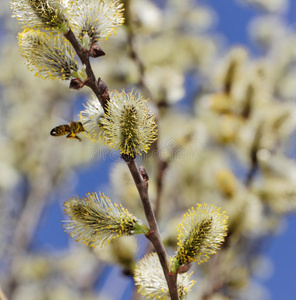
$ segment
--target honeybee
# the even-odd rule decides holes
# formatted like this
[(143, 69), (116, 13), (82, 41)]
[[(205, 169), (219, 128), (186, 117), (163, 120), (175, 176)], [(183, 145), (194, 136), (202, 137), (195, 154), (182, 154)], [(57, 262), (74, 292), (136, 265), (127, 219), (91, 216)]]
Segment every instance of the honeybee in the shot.
[(71, 123), (58, 126), (52, 129), (50, 133), (53, 136), (62, 136), (67, 134), (66, 138), (75, 139), (73, 138), (80, 140), (78, 141), (82, 141), (80, 137), (76, 135), (87, 130), (84, 129), (82, 122), (71, 122)]

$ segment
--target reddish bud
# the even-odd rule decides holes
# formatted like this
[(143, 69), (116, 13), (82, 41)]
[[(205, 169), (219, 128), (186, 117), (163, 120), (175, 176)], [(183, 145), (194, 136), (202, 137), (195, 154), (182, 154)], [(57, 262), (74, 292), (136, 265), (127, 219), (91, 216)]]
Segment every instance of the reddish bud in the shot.
[(71, 80), (69, 88), (71, 89), (75, 89), (76, 90), (80, 89), (84, 86), (84, 82), (80, 81), (82, 80), (78, 78), (73, 79)]
[(99, 47), (100, 46), (96, 44), (92, 44), (89, 50), (89, 54), (90, 56), (95, 58), (97, 57), (104, 56), (105, 54), (103, 50)]

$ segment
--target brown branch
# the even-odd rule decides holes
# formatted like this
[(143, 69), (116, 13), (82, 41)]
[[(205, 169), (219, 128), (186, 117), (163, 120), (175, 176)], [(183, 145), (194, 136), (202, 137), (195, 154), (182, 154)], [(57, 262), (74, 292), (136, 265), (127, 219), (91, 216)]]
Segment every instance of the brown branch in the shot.
[[(150, 229), (149, 235), (146, 235), (147, 239), (151, 242), (155, 249), (160, 261), (169, 289), (171, 300), (179, 299), (177, 284), (177, 274), (171, 273), (170, 272), (168, 256), (162, 242), (157, 224), (157, 219), (160, 213), (160, 206), (163, 183), (163, 174), (168, 164), (162, 160), (159, 155), (159, 151), (158, 142), (156, 141), (157, 160), (156, 197), (154, 212), (148, 195), (148, 181), (141, 174), (138, 169), (134, 160), (130, 161), (126, 161), (137, 187), (149, 225)], [(145, 92), (152, 101), (152, 95), (145, 81), (145, 67), (143, 62), (138, 54), (135, 43), (135, 36), (132, 29), (132, 25), (129, 21), (127, 24), (128, 30), (128, 40), (130, 48), (130, 56), (135, 62), (139, 70), (140, 75), (139, 82)]]
[(141, 174), (136, 164), (134, 159), (128, 156), (122, 155), (122, 157), (126, 162), (129, 169), (132, 175), (140, 196), (144, 210), (150, 229), (149, 235), (146, 235), (147, 238), (153, 245), (159, 258), (166, 280), (167, 281), (171, 299), (174, 300), (179, 300), (177, 285), (177, 274), (170, 273), (170, 266), (169, 259), (161, 239), (158, 227), (148, 194), (148, 181), (142, 178)]
[(255, 177), (256, 173), (258, 169), (258, 164), (257, 159), (253, 161), (252, 162), (251, 166), (247, 174), (245, 184), (246, 187), (250, 187)]
[(253, 181), (255, 178), (256, 173), (259, 167), (257, 155), (257, 153), (260, 148), (260, 142), (261, 140), (264, 123), (262, 122), (259, 126), (256, 132), (253, 143), (251, 147), (250, 153), (250, 157), (251, 165), (246, 177), (245, 184), (245, 185), (247, 188), (251, 186)]
[(74, 34), (70, 28), (68, 32), (64, 34), (65, 38), (69, 41), (75, 50), (83, 65), (85, 65), (85, 70), (88, 77), (88, 79), (83, 83), (86, 85), (91, 88), (97, 97), (101, 104), (105, 112), (107, 102), (110, 98), (109, 97), (109, 92), (106, 84), (99, 78), (99, 80), (97, 81), (92, 69), (89, 58), (89, 51), (82, 48), (82, 47)]
[(44, 176), (40, 177), (41, 179), (38, 183), (39, 186), (32, 187), (29, 196), (25, 200), (25, 205), (23, 210), (18, 220), (15, 231), (15, 235), (13, 239), (13, 249), (11, 253), (10, 271), (6, 273), (6, 277), (4, 281), (4, 285), (6, 293), (9, 298), (12, 297), (13, 293), (17, 286), (17, 275), (15, 271), (22, 258), (22, 255), (26, 252), (33, 237), (38, 224), (40, 221), (41, 215), (46, 203), (47, 197), (51, 189), (50, 190), (51, 185), (50, 180), (45, 174)]
[(125, 25), (128, 36), (129, 55), (131, 59), (135, 62), (139, 71), (139, 85), (141, 85), (143, 89), (149, 98), (151, 99), (153, 98), (151, 93), (145, 82), (145, 66), (143, 61), (139, 55), (136, 45), (135, 41), (136, 37), (134, 32), (134, 28), (130, 7), (130, 0), (126, 0), (125, 3)]
[[(129, 28), (129, 33), (128, 40), (130, 47), (130, 56), (135, 62), (138, 67), (140, 75), (139, 82), (145, 92), (152, 101), (152, 97), (153, 98), (151, 93), (145, 82), (145, 68), (144, 64), (139, 55), (135, 45), (135, 36), (132, 29), (132, 25), (130, 23)], [(160, 205), (162, 192), (163, 182), (163, 178), (164, 172), (168, 164), (160, 158), (159, 151), (160, 151), (159, 146), (158, 140), (155, 142), (157, 155), (156, 157), (157, 159), (157, 163), (156, 192), (156, 196), (154, 210), (156, 219), (158, 219), (160, 212)], [(157, 109), (157, 107), (154, 108)]]
[(145, 92), (150, 99), (152, 99), (153, 98), (151, 93), (149, 89), (146, 84), (145, 79), (145, 67), (143, 62), (140, 57), (136, 48), (135, 41), (135, 36), (132, 30), (130, 29), (128, 30), (129, 34), (128, 37), (128, 41), (130, 48), (130, 56), (135, 62), (138, 68), (139, 72), (139, 83), (142, 87)]
[(168, 162), (161, 159), (160, 157), (158, 141), (156, 141), (157, 145), (157, 158), (158, 156), (157, 162), (157, 166), (156, 185), (156, 197), (154, 209), (154, 210), (156, 218), (157, 220), (160, 214), (160, 207), (161, 199), (163, 188), (163, 179), (165, 171), (166, 170), (168, 166)]
[[(168, 284), (169, 292), (172, 300), (177, 300), (179, 299), (177, 287), (177, 274), (170, 273), (170, 266), (168, 256), (161, 239), (158, 227), (148, 194), (148, 175), (143, 173), (143, 169), (140, 171), (146, 176), (142, 176), (133, 158), (129, 156), (121, 156), (126, 162), (132, 175), (140, 196), (148, 223), (150, 227), (150, 233), (146, 236), (152, 243), (156, 251), (163, 269), (166, 280)], [(109, 93), (107, 85), (99, 78), (98, 83), (92, 70), (89, 58), (89, 51), (82, 48), (71, 29), (69, 31), (64, 35), (72, 45), (81, 61), (85, 65), (85, 69), (88, 79), (83, 83), (92, 89), (105, 111), (106, 108), (106, 104), (109, 99)], [(131, 55), (136, 61), (140, 70), (141, 76), (140, 84), (145, 88), (147, 93), (150, 94), (150, 92), (147, 88), (144, 81), (144, 66), (138, 58), (137, 53), (134, 49), (133, 36), (130, 34)]]
[[(136, 45), (136, 36), (134, 30), (134, 28), (130, 11), (130, 2), (131, 1), (127, 0), (125, 4), (126, 9), (125, 10), (125, 25), (127, 29), (128, 34), (129, 54), (136, 64), (138, 68), (139, 72), (139, 84), (155, 106), (155, 110), (159, 109), (160, 105), (155, 103), (151, 92), (145, 81), (145, 65), (138, 52)], [(162, 192), (163, 182), (163, 178), (164, 172), (167, 167), (167, 162), (163, 161), (160, 157), (159, 152), (160, 150), (158, 141), (155, 142), (156, 147), (157, 157), (157, 167), (156, 188), (157, 188), (156, 192), (156, 196), (154, 210), (155, 216), (157, 220), (161, 213), (159, 212)]]
[[(262, 122), (258, 128), (255, 135), (250, 151), (250, 167), (247, 173), (246, 178), (244, 183), (246, 188), (250, 188), (252, 184), (255, 179), (259, 166), (257, 155), (258, 150), (260, 147), (260, 140), (262, 136), (262, 132), (264, 124)], [(210, 291), (206, 292), (202, 297), (202, 300), (206, 300), (210, 299), (212, 295), (221, 290), (227, 285), (227, 282), (220, 279), (218, 280), (215, 278), (212, 283), (212, 287)], [(234, 230), (228, 232), (227, 236), (222, 247), (225, 249), (231, 248), (231, 240), (236, 233), (235, 229), (240, 226), (233, 226)], [(247, 237), (240, 237), (236, 242), (236, 247), (239, 249), (244, 249), (243, 242)], [(221, 260), (221, 255), (217, 255), (214, 267), (212, 271), (215, 272), (214, 268), (215, 269), (219, 263), (219, 260)]]
[[(17, 275), (16, 270), (19, 263), (23, 258), (23, 256), (27, 253), (35, 232), (38, 225), (50, 193), (53, 189), (54, 183), (56, 176), (56, 168), (59, 164), (59, 159), (54, 151), (54, 145), (48, 147), (44, 150), (39, 162), (38, 163), (40, 175), (28, 181), (28, 193), (23, 193), (22, 198), (22, 203), (23, 205), (21, 211), (18, 213), (11, 241), (11, 250), (9, 253), (10, 257), (8, 258), (9, 268), (3, 281), (3, 289), (5, 292), (8, 299), (11, 299), (17, 287)], [(49, 101), (44, 108), (43, 113), (39, 112), (39, 117), (32, 124), (34, 128), (38, 128), (38, 122), (44, 119), (48, 111), (52, 111), (54, 103)], [(37, 143), (28, 137), (26, 144), (22, 144), (25, 150), (29, 144), (35, 145)], [(23, 178), (27, 179), (28, 174), (23, 174)], [(2, 300), (1, 293), (0, 294), (0, 300)], [(35, 131), (31, 137), (35, 135)]]

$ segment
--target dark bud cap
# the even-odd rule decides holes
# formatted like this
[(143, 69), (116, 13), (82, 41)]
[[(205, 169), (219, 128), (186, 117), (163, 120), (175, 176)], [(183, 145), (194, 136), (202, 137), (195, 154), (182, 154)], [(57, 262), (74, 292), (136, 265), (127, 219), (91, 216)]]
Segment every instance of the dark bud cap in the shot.
[(108, 93), (109, 95), (109, 90), (105, 82), (100, 78), (98, 78), (98, 80), (97, 84), (100, 92), (103, 93)]
[(97, 57), (104, 56), (105, 54), (105, 52), (99, 47), (100, 46), (96, 44), (92, 44), (89, 50), (89, 54), (90, 56), (95, 58)]
[(192, 266), (193, 264), (193, 262), (191, 262), (189, 263), (181, 266), (177, 269), (177, 273), (179, 274), (182, 274), (188, 272)]
[(83, 82), (78, 78), (73, 79), (71, 80), (69, 88), (71, 89), (75, 89), (76, 90), (80, 89), (84, 86), (84, 82)]
[(109, 90), (107, 86), (103, 80), (100, 79), (102, 78), (98, 78), (97, 86), (99, 91), (100, 97), (100, 98), (103, 102), (104, 103), (104, 107), (106, 107), (106, 105), (110, 99)]
[(149, 177), (144, 167), (142, 166), (140, 166), (139, 169), (139, 171), (144, 181), (148, 181), (149, 179)]

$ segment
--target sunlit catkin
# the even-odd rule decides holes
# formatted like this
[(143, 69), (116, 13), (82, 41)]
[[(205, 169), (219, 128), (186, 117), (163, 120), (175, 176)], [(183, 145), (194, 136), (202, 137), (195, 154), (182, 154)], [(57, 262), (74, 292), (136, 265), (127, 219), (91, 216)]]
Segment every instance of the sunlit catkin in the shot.
[(102, 246), (114, 239), (125, 236), (136, 234), (146, 233), (147, 229), (142, 223), (142, 222), (128, 212), (127, 209), (123, 208), (121, 204), (113, 204), (108, 197), (100, 193), (99, 196), (95, 193), (88, 193), (85, 198), (72, 198), (67, 202), (64, 203), (65, 209), (65, 213), (72, 219), (63, 226), (69, 234), (78, 241), (82, 242), (87, 245), (94, 247), (98, 246)]
[(123, 89), (120, 93), (116, 91), (111, 93), (107, 108), (107, 112), (101, 121), (103, 126), (104, 134), (104, 141), (108, 146), (117, 150), (119, 149), (122, 154), (126, 154), (131, 156), (143, 152), (147, 152), (151, 144), (157, 139), (157, 127), (155, 121), (155, 117), (148, 107), (147, 102), (139, 93), (134, 92), (126, 93)]
[[(135, 276), (134, 274), (135, 283), (138, 287), (138, 292), (147, 299), (153, 300), (160, 299), (165, 300), (170, 298), (169, 291), (166, 280), (157, 255), (156, 253), (152, 253), (147, 255), (140, 261), (138, 263), (135, 270)], [(177, 282), (178, 293), (182, 300), (190, 291), (195, 282), (196, 281), (190, 280), (190, 274), (178, 274)]]
[(197, 207), (189, 210), (183, 217), (182, 223), (179, 224), (178, 229), (178, 248), (177, 253), (173, 259), (172, 272), (177, 272), (179, 267), (194, 261), (200, 264), (207, 261), (210, 255), (215, 253), (219, 250), (221, 245), (223, 242), (226, 235), (227, 227), (227, 220), (228, 218), (225, 211), (221, 213), (220, 209), (212, 205), (209, 206), (205, 204), (197, 204)]
[(71, 6), (69, 9), (69, 13), (71, 16), (71, 26), (73, 30), (78, 37), (80, 41), (84, 48), (89, 48), (93, 44), (97, 43), (101, 39), (106, 39), (112, 34), (116, 32), (116, 27), (123, 24), (124, 20), (123, 15), (123, 4), (116, 0), (110, 0), (106, 1), (102, 0), (72, 0)]
[(78, 65), (74, 58), (74, 51), (68, 41), (61, 35), (48, 32), (42, 32), (38, 30), (34, 30), (25, 30), (18, 35), (20, 49), (21, 49), (22, 56), (26, 58), (29, 70), (36, 71), (36, 75), (44, 79), (48, 78), (53, 79), (69, 80), (71, 77), (73, 72), (76, 74), (78, 70)]
[(17, 18), (20, 23), (24, 25), (24, 28), (36, 28), (49, 29), (58, 31), (62, 33), (66, 33), (69, 29), (68, 22), (65, 13), (67, 8), (66, 1), (62, 0), (13, 0), (10, 4), (13, 14), (12, 16)]

